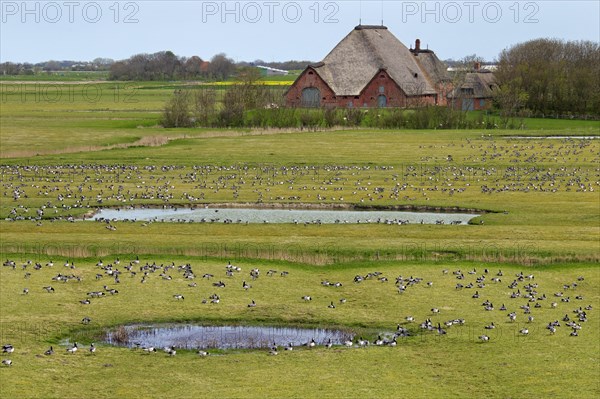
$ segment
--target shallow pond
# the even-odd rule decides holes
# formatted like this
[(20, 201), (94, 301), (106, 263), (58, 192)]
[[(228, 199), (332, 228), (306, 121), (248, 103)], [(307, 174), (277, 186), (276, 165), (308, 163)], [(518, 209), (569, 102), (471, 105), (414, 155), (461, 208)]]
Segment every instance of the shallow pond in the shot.
[(516, 139), (529, 139), (533, 140), (542, 139), (558, 139), (569, 140), (567, 139), (576, 140), (591, 140), (600, 139), (600, 136), (507, 136), (507, 138)]
[(129, 208), (127, 209), (103, 209), (94, 215), (94, 219), (154, 221), (163, 222), (192, 222), (215, 223), (321, 223), (325, 224), (340, 223), (375, 223), (398, 224), (467, 224), (471, 219), (480, 215), (464, 213), (409, 212), (386, 210), (369, 211), (347, 210), (281, 209), (225, 208), (165, 208)]
[(270, 348), (274, 344), (280, 346), (286, 346), (290, 343), (294, 346), (301, 346), (314, 339), (316, 345), (322, 345), (330, 341), (335, 345), (343, 344), (344, 340), (353, 339), (352, 332), (339, 330), (278, 327), (237, 326), (209, 326), (170, 324), (160, 325), (139, 325), (124, 326), (107, 334), (106, 342), (110, 344), (131, 347), (151, 347), (159, 348), (175, 346), (176, 348), (189, 349), (251, 349)]

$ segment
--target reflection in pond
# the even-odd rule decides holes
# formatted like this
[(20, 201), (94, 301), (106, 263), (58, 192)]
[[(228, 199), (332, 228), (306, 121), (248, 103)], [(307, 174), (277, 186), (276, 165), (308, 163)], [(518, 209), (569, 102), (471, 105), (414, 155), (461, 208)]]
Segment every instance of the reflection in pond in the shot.
[(552, 139), (575, 140), (589, 140), (600, 139), (600, 136), (507, 136), (507, 138), (516, 139), (529, 139), (533, 140), (544, 139)]
[(314, 340), (317, 345), (325, 345), (330, 339), (333, 345), (340, 345), (346, 340), (353, 340), (353, 334), (349, 331), (325, 329), (317, 329), (278, 327), (234, 326), (209, 326), (170, 324), (163, 325), (139, 325), (122, 326), (107, 334), (106, 343), (131, 347), (154, 347), (159, 348), (175, 346), (176, 348), (191, 349), (251, 349), (268, 348), (274, 345), (285, 346), (291, 343), (294, 346), (300, 346)]
[(95, 215), (95, 219), (118, 220), (129, 220), (175, 222), (233, 223), (295, 223), (299, 224), (364, 223), (403, 224), (467, 224), (471, 219), (480, 215), (464, 213), (406, 212), (388, 210), (368, 211), (346, 210), (285, 209), (220, 208), (168, 208), (164, 209), (148, 208), (129, 208), (127, 209), (102, 209)]

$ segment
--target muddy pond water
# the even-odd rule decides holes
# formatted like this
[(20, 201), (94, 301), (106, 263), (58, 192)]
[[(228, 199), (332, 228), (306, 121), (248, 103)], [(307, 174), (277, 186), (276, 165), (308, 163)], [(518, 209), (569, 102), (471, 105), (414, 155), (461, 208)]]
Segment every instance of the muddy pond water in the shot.
[(472, 219), (480, 215), (472, 213), (432, 212), (409, 212), (389, 210), (334, 210), (312, 209), (275, 209), (233, 208), (206, 208), (148, 208), (102, 209), (94, 215), (94, 219), (151, 221), (160, 222), (189, 222), (212, 223), (295, 223), (299, 224), (314, 223), (324, 224), (343, 223), (374, 223), (397, 224), (467, 224)]
[(322, 345), (330, 341), (335, 345), (341, 345), (344, 341), (354, 339), (351, 331), (311, 328), (303, 328), (251, 326), (206, 326), (187, 324), (169, 324), (151, 325), (137, 324), (122, 327), (107, 334), (106, 343), (114, 345), (132, 347), (154, 347), (159, 349), (172, 346), (183, 349), (253, 349), (270, 348), (274, 344), (280, 346), (286, 346), (290, 343), (294, 346), (300, 346), (314, 340), (317, 345)]

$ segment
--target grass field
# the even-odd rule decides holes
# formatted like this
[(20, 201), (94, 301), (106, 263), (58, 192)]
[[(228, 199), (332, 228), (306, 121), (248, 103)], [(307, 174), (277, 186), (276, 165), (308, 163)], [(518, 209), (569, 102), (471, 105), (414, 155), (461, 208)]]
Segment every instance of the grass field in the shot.
[[(0, 397), (374, 397), (598, 397), (600, 365), (600, 268), (600, 139), (520, 139), (513, 136), (600, 136), (599, 122), (527, 119), (525, 130), (413, 131), (377, 131), (345, 130), (321, 132), (178, 129), (161, 129), (157, 123), (164, 102), (175, 87), (152, 83), (128, 84), (103, 83), (3, 84), (1, 117), (0, 257), (16, 264), (0, 268), (0, 344), (14, 344), (15, 352), (0, 356), (14, 363), (0, 367)], [(297, 348), (271, 357), (264, 350), (213, 351), (204, 359), (192, 351), (178, 350), (174, 357), (102, 344), (106, 332), (126, 323), (169, 321), (226, 324), (317, 326), (348, 328), (372, 341), (381, 333), (394, 333), (398, 324), (412, 332), (395, 346)], [(331, 207), (396, 207), (481, 210), (481, 215), (466, 226), (357, 224), (313, 225), (164, 223), (71, 221), (104, 206), (201, 206), (214, 203), (247, 203), (255, 206), (320, 204)], [(139, 266), (191, 264), (198, 285), (192, 288), (176, 267), (149, 273), (144, 284)], [(446, 327), (447, 335), (418, 328), (429, 317), (436, 324), (463, 318), (466, 324)], [(90, 291), (103, 290), (104, 284), (120, 292), (80, 304)], [(119, 257), (119, 284), (95, 263), (113, 263)], [(353, 277), (377, 271), (390, 280), (384, 283), (373, 278), (354, 284)], [(254, 267), (262, 271), (248, 292), (240, 287)], [(395, 279), (423, 278), (399, 294)], [(210, 272), (227, 284), (217, 289), (201, 275)], [(243, 268), (241, 273), (225, 277), (228, 260)], [(201, 302), (216, 291), (222, 297), (218, 306)], [(572, 311), (592, 305), (584, 322)], [(582, 326), (574, 337), (564, 315)], [(268, 269), (290, 272), (287, 277), (265, 275)], [(553, 335), (545, 326), (557, 319), (561, 325)], [(65, 350), (76, 340), (81, 349), (73, 355)], [(341, 288), (322, 285), (322, 280), (342, 282)], [(529, 322), (522, 306), (530, 304), (533, 320)], [(52, 280), (59, 274), (74, 276), (67, 282)], [(495, 308), (487, 312), (481, 304), (488, 299)], [(130, 271), (124, 268), (138, 256), (140, 261)], [(94, 355), (87, 350), (92, 341), (99, 348)], [(491, 338), (487, 343), (477, 338), (485, 333)], [(186, 296), (182, 302), (172, 298), (176, 293)], [(52, 344), (55, 355), (43, 355)], [(93, 321), (86, 326), (80, 322), (85, 316)], [(506, 315), (517, 312), (515, 323)], [(483, 328), (494, 321), (494, 331)], [(51, 284), (54, 294), (42, 289)], [(463, 280), (452, 273), (461, 270)], [(75, 268), (62, 266), (68, 260)]]

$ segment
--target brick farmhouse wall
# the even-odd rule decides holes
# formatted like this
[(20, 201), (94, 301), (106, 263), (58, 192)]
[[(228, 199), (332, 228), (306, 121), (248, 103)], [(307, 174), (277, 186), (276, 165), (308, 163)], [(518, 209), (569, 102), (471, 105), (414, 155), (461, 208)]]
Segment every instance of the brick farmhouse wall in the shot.
[(320, 92), (320, 106), (351, 107), (379, 107), (379, 96), (385, 96), (385, 103), (387, 107), (411, 107), (429, 105), (435, 105), (440, 100), (444, 101), (441, 105), (445, 104), (445, 98), (434, 95), (420, 95), (408, 97), (393, 79), (392, 80), (385, 70), (380, 70), (367, 85), (358, 96), (342, 96), (336, 95), (332, 89), (327, 85), (314, 69), (309, 67), (305, 70), (291, 87), (286, 94), (286, 105), (293, 107), (302, 107), (302, 91), (306, 88), (317, 88)]

